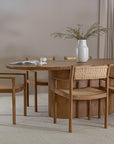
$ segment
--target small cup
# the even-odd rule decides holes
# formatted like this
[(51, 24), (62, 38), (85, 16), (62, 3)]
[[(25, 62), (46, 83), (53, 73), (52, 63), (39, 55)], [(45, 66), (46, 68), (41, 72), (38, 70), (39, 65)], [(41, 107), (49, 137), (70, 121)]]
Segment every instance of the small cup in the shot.
[(45, 62), (47, 61), (47, 58), (46, 57), (42, 57), (41, 56), (40, 61)]

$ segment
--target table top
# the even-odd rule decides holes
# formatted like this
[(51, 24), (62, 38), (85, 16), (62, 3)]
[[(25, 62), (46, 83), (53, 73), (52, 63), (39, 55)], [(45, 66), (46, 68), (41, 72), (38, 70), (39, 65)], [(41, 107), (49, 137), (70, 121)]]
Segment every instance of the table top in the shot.
[(89, 60), (87, 62), (83, 63), (76, 62), (76, 60), (59, 60), (51, 61), (47, 61), (47, 64), (45, 65), (40, 66), (30, 65), (16, 65), (8, 64), (6, 67), (10, 69), (23, 70), (69, 70), (72, 64), (73, 65), (77, 66), (90, 65), (101, 65), (114, 64), (114, 59), (93, 59)]

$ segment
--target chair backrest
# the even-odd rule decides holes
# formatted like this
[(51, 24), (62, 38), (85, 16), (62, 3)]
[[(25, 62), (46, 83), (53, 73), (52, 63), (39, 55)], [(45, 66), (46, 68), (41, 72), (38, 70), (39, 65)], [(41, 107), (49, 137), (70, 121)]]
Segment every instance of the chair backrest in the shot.
[[(70, 57), (64, 56), (64, 60), (76, 60), (76, 57)], [(89, 58), (88, 56), (88, 60), (93, 58), (92, 57), (91, 55)]]
[(82, 80), (86, 79), (84, 80), (88, 79), (86, 80), (91, 79), (103, 79), (107, 78), (107, 75), (109, 75), (108, 72), (109, 74), (108, 69), (108, 65), (103, 65), (105, 66), (72, 66), (71, 69), (71, 73), (73, 80)]
[(114, 64), (111, 64), (110, 67), (110, 77), (113, 78), (114, 78)]
[[(30, 58), (26, 57), (26, 60), (30, 61), (34, 60), (38, 60), (39, 62), (40, 58)], [(55, 57), (48, 57), (47, 59), (48, 61), (55, 60)]]

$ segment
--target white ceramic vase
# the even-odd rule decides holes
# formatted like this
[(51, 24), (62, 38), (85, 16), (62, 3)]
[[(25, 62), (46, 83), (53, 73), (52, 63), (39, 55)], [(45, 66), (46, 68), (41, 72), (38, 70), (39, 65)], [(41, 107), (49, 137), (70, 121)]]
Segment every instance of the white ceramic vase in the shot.
[(76, 58), (77, 62), (87, 62), (88, 60), (89, 54), (89, 50), (87, 46), (87, 41), (85, 40), (78, 40), (78, 45), (76, 49)]

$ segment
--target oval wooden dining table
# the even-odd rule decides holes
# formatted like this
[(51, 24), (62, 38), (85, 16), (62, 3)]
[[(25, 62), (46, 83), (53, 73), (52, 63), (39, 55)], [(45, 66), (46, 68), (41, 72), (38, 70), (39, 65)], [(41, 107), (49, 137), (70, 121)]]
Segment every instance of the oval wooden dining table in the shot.
[[(20, 70), (36, 70), (34, 71), (43, 70), (48, 70), (48, 84), (49, 82), (48, 89), (48, 108), (49, 116), (53, 116), (53, 97), (54, 79), (52, 78), (56, 77), (60, 78), (65, 79), (69, 78), (70, 70), (71, 65), (79, 66), (88, 65), (101, 65), (114, 64), (114, 59), (91, 59), (93, 60), (89, 60), (85, 63), (77, 63), (76, 60), (64, 60), (48, 61), (46, 65), (39, 66), (31, 65), (15, 65), (9, 64), (8, 63), (7, 68), (11, 69)], [(68, 100), (67, 100), (62, 97), (60, 97), (59, 94), (57, 98), (58, 108), (57, 117), (60, 118), (68, 118), (69, 104)], [(78, 110), (76, 114), (76, 104), (74, 101), (73, 113), (73, 117), (77, 117), (77, 113), (78, 113), (78, 117), (84, 117), (88, 115), (87, 112), (88, 104), (87, 106), (87, 101), (79, 101), (78, 104)], [(92, 101), (92, 114), (90, 114), (94, 116), (98, 115), (98, 102), (99, 101), (96, 100)], [(114, 111), (114, 98), (113, 94), (110, 94), (109, 99), (109, 113), (113, 113)], [(65, 88), (63, 89), (69, 88), (69, 82), (64, 81), (64, 82), (59, 81), (58, 84), (58, 88)], [(101, 103), (101, 113), (104, 114), (104, 100), (102, 100)], [(86, 85), (87, 85), (87, 81), (81, 81), (79, 85), (82, 87)], [(96, 86), (98, 85), (98, 81), (92, 81), (93, 85)], [(114, 71), (112, 68), (111, 73), (113, 76), (114, 78)], [(75, 88), (75, 84), (74, 82), (74, 86)]]

